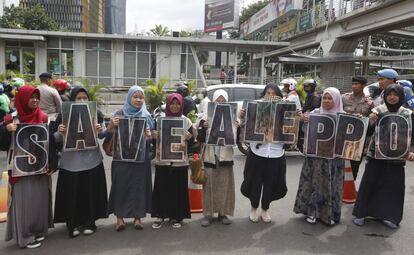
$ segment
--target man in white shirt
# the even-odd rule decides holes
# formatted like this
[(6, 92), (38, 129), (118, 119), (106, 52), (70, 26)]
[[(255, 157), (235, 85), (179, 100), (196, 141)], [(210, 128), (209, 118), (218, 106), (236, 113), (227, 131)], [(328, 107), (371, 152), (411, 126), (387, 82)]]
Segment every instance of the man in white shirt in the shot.
[(55, 122), (57, 114), (61, 112), (62, 105), (62, 101), (60, 96), (58, 92), (55, 88), (51, 87), (52, 83), (52, 76), (51, 74), (46, 72), (47, 73), (43, 73), (39, 76), (41, 84), (38, 87), (38, 88), (40, 92), (40, 109), (48, 115), (51, 122)]

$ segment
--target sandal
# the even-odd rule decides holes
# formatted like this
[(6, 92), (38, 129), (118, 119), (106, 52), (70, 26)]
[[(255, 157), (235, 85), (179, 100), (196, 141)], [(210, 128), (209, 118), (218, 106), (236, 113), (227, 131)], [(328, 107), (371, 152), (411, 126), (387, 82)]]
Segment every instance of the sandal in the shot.
[(118, 217), (116, 226), (115, 228), (117, 232), (121, 232), (121, 231), (125, 230), (125, 223), (123, 219), (119, 218)]
[(143, 230), (143, 224), (142, 224), (140, 219), (135, 219), (134, 222), (134, 228), (137, 230)]

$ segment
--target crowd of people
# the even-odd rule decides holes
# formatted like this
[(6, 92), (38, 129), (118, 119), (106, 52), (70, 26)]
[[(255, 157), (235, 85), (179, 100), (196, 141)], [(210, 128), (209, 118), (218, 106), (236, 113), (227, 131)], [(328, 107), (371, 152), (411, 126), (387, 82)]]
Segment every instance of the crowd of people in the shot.
[[(122, 231), (126, 228), (125, 219), (130, 217), (136, 230), (144, 229), (141, 219), (149, 214), (155, 219), (151, 228), (159, 229), (169, 221), (173, 228), (181, 228), (184, 219), (191, 218), (188, 189), (188, 176), (189, 162), (155, 162), (155, 177), (152, 181), (150, 158), (147, 145), (144, 162), (111, 161), (111, 185), (108, 199), (102, 153), (99, 147), (91, 150), (73, 151), (62, 151), (62, 142), (66, 127), (62, 122), (62, 101), (88, 102), (90, 98), (87, 90), (79, 86), (72, 87), (64, 80), (52, 81), (52, 75), (43, 72), (40, 76), (41, 85), (37, 87), (22, 84), (12, 89), (0, 87), (0, 94), (13, 91), (7, 100), (0, 96), (1, 102), (5, 102), (8, 108), (1, 106), (5, 116), (0, 122), (1, 149), (9, 151), (8, 159), (12, 158), (13, 148), (12, 134), (20, 123), (50, 123), (49, 168), (46, 174), (21, 177), (10, 176), (10, 201), (6, 234), (6, 241), (15, 240), (20, 247), (34, 248), (39, 247), (54, 223), (66, 223), (69, 237), (74, 238), (80, 235), (92, 235), (96, 230), (95, 221), (112, 214), (116, 215), (115, 231)], [(355, 225), (362, 226), (366, 217), (373, 217), (382, 221), (388, 228), (397, 229), (402, 219), (405, 188), (404, 168), (406, 160), (414, 161), (414, 152), (409, 152), (406, 158), (387, 160), (374, 158), (375, 140), (371, 138), (380, 117), (385, 113), (394, 113), (411, 117), (412, 112), (407, 106), (405, 83), (397, 82), (398, 73), (390, 68), (378, 71), (378, 81), (381, 92), (376, 99), (363, 93), (368, 81), (363, 77), (353, 77), (352, 82), (352, 92), (341, 95), (337, 88), (327, 87), (320, 96), (317, 91), (317, 83), (313, 78), (304, 81), (304, 90), (307, 95), (306, 100), (302, 103), (296, 90), (297, 82), (292, 78), (282, 80), (283, 90), (273, 83), (265, 86), (260, 100), (284, 100), (296, 103), (303, 126), (309, 121), (309, 113), (330, 114), (345, 112), (369, 118), (366, 152), (366, 167), (362, 178), (353, 212)], [(233, 148), (204, 144), (209, 131), (206, 92), (200, 91), (196, 96), (201, 105), (197, 108), (185, 88), (179, 88), (177, 92), (169, 94), (166, 99), (166, 107), (163, 116), (184, 118), (185, 127), (184, 139), (190, 145), (197, 141), (203, 143), (200, 150), (207, 179), (203, 187), (203, 216), (200, 226), (207, 227), (211, 225), (216, 214), (220, 224), (229, 225), (235, 209), (235, 185), (233, 167)], [(304, 215), (307, 222), (313, 225), (319, 221), (331, 227), (341, 221), (341, 202), (344, 174), (344, 160), (340, 158), (329, 159), (305, 156), (293, 209), (295, 213)], [(286, 173), (287, 167), (283, 143), (252, 143), (244, 165), (243, 180), (240, 189), (242, 194), (250, 200), (251, 208), (248, 218), (255, 224), (261, 219), (265, 224), (272, 221), (269, 211), (271, 202), (285, 197), (287, 193)], [(134, 85), (128, 90), (123, 107), (114, 113), (107, 127), (103, 124), (102, 114), (98, 111), (98, 123), (95, 127), (100, 139), (111, 139), (120, 119), (126, 117), (146, 117), (145, 136), (148, 144), (159, 136), (154, 121), (145, 104), (145, 93), (141, 87)], [(230, 100), (225, 90), (216, 90), (212, 98), (214, 103), (224, 103)], [(58, 170), (54, 211), (52, 205), (51, 175)], [(199, 117), (195, 124), (184, 113), (189, 109), (199, 111)], [(362, 161), (352, 161), (353, 174), (355, 179)], [(242, 108), (235, 124), (240, 125), (246, 111)]]

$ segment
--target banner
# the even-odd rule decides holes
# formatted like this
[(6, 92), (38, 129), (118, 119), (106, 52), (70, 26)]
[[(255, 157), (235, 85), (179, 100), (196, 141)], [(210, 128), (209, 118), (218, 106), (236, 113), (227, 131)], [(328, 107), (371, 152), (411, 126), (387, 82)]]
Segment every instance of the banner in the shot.
[(95, 148), (98, 146), (97, 137), (95, 126), (97, 122), (97, 107), (96, 102), (87, 102), (83, 103), (69, 102), (63, 102), (62, 107), (62, 115), (63, 119), (62, 123), (66, 126), (66, 132), (64, 136), (63, 151), (86, 150), (90, 150)]
[(146, 118), (119, 118), (119, 125), (115, 128), (113, 140), (113, 160), (131, 161), (142, 162), (145, 160), (146, 136), (145, 137), (146, 123)]
[(47, 124), (17, 124), (17, 129), (13, 136), (14, 143), (13, 152), (12, 175), (13, 177), (22, 176), (27, 176), (46, 173), (48, 169), (49, 132)]
[(304, 155), (311, 157), (317, 157), (330, 159), (334, 158), (335, 154), (335, 146), (336, 116), (332, 115), (324, 114), (311, 113), (309, 116), (309, 122), (307, 123), (307, 127), (305, 135)]
[(272, 31), (272, 40), (275, 41), (283, 40), (293, 36), (296, 31), (297, 23), (297, 17), (293, 18), (287, 22), (279, 26), (274, 27)]
[(300, 118), (297, 113), (296, 103), (292, 102), (279, 102), (277, 103), (273, 103), (272, 108), (272, 114), (274, 118), (273, 125), (272, 124), (273, 130), (273, 134), (272, 141), (273, 143), (296, 144), (298, 139), (298, 135), (299, 129)]
[(206, 33), (219, 31), (228, 28), (237, 28), (239, 25), (239, 0), (205, 0), (205, 12), (204, 31)]
[(178, 162), (184, 162), (188, 160), (187, 149), (187, 142), (184, 137), (186, 132), (190, 127), (187, 127), (185, 118), (177, 117), (161, 117), (157, 119), (158, 136), (157, 143), (157, 161)]
[(303, 9), (303, 0), (273, 0), (271, 2), (240, 25), (240, 35), (242, 39), (252, 33), (261, 29), (270, 23), (283, 16), (286, 14), (294, 12)]
[(208, 125), (209, 130), (207, 136), (206, 143), (210, 145), (225, 146), (232, 146), (236, 145), (236, 131), (235, 124), (237, 113), (237, 103), (218, 103), (209, 102), (207, 111)]
[(396, 159), (405, 158), (410, 150), (412, 129), (411, 114), (405, 117), (399, 114), (389, 113), (384, 115), (379, 113), (375, 134), (375, 158), (380, 159)]
[(348, 160), (360, 161), (362, 156), (363, 151), (366, 138), (366, 134), (368, 126), (369, 119), (365, 117), (359, 117), (354, 115), (343, 113), (338, 113), (337, 117), (336, 136), (335, 153), (338, 157)]

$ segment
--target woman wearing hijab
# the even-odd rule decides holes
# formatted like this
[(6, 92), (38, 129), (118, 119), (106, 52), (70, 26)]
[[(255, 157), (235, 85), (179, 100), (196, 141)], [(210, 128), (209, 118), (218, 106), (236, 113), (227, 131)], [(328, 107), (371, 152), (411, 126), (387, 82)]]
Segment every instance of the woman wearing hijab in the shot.
[[(188, 162), (156, 162), (155, 171), (154, 188), (152, 198), (152, 211), (151, 216), (157, 218), (155, 222), (153, 223), (152, 228), (157, 229), (161, 227), (167, 217), (172, 223), (172, 228), (181, 228), (182, 220), (186, 218), (191, 218), (189, 203), (188, 186)], [(185, 139), (188, 143), (190, 139), (193, 139), (192, 121), (183, 115), (183, 99), (181, 95), (177, 93), (173, 93), (167, 96), (167, 100), (165, 112), (165, 117), (180, 117), (185, 119), (185, 128), (187, 131), (185, 135)]]
[[(105, 171), (104, 173), (103, 157), (99, 146), (90, 150), (62, 151), (59, 166), (59, 174), (56, 189), (55, 212), (54, 223), (66, 223), (68, 230), (69, 237), (73, 238), (79, 236), (81, 232), (85, 235), (92, 235), (96, 230), (95, 220), (102, 218), (107, 218), (107, 193)], [(80, 103), (89, 101), (89, 95), (86, 89), (77, 85), (72, 90), (70, 96), (70, 101)], [(58, 126), (58, 131), (54, 133), (56, 143), (61, 146), (66, 128), (62, 123), (62, 115), (60, 113), (56, 119), (56, 126)], [(103, 138), (101, 124), (95, 125), (99, 138)], [(102, 123), (103, 121), (102, 113), (98, 112), (98, 123)]]
[[(363, 226), (365, 217), (373, 217), (382, 221), (388, 227), (392, 229), (398, 228), (403, 216), (405, 185), (405, 163), (406, 159), (412, 161), (414, 160), (414, 152), (409, 152), (407, 158), (388, 160), (375, 159), (375, 140), (373, 136), (367, 154), (367, 161), (365, 170), (358, 192), (357, 200), (354, 207), (353, 214), (356, 218), (353, 220), (356, 225)], [(374, 108), (370, 116), (370, 124), (367, 135), (372, 134), (375, 130), (377, 119), (382, 115), (389, 113), (398, 114), (407, 117), (411, 116), (411, 120), (414, 121), (411, 110), (403, 107), (404, 99), (404, 87), (395, 84), (387, 87), (384, 91), (384, 103)]]
[[(5, 241), (13, 239), (17, 242), (20, 247), (35, 248), (39, 247), (47, 234), (49, 227), (53, 227), (51, 209), (49, 202), (50, 201), (49, 182), (50, 177), (44, 174), (21, 177), (10, 177), (9, 181), (11, 185), (11, 202), (9, 206)], [(16, 131), (17, 127), (17, 123), (28, 124), (33, 124), (48, 123), (48, 116), (40, 110), (39, 103), (40, 94), (38, 89), (24, 84), (16, 95), (15, 105), (17, 110), (14, 114), (6, 115), (3, 123), (0, 127), (0, 139), (2, 144), (7, 144), (9, 148), (13, 148), (12, 139), (12, 133)], [(12, 159), (12, 150), (9, 150), (8, 158)]]
[[(233, 147), (226, 147), (210, 145), (205, 145), (203, 156), (205, 170), (208, 177), (205, 185), (203, 185), (203, 212), (204, 218), (201, 222), (202, 227), (206, 227), (211, 224), (214, 214), (218, 212), (218, 219), (222, 224), (227, 225), (231, 224), (231, 220), (226, 216), (228, 215), (233, 216), (235, 205), (235, 191), (233, 167)], [(225, 90), (219, 89), (214, 92), (213, 97), (213, 102), (220, 103), (224, 103), (228, 101), (228, 95)], [(208, 127), (205, 113), (199, 125), (205, 129)], [(205, 134), (207, 132), (201, 132)]]
[[(331, 226), (340, 221), (342, 199), (343, 178), (344, 160), (340, 158), (328, 159), (313, 157), (306, 157), (302, 169), (294, 207), (294, 212), (306, 215), (307, 223), (314, 224), (319, 220), (326, 224)], [(311, 112), (315, 113), (335, 115), (339, 112), (343, 112), (342, 98), (338, 89), (330, 86), (323, 91), (321, 107)], [(308, 116), (305, 114), (304, 123), (308, 123)]]
[[(258, 222), (259, 218), (257, 211), (261, 200), (261, 217), (263, 222), (268, 223), (272, 221), (268, 211), (272, 201), (281, 199), (287, 194), (286, 177), (286, 161), (284, 151), (284, 144), (268, 143), (261, 144), (255, 143), (251, 143), (249, 153), (247, 156), (244, 171), (244, 179), (241, 186), (241, 193), (245, 196), (250, 199), (251, 207), (249, 218), (254, 223)], [(277, 85), (269, 84), (264, 89), (262, 96), (265, 100), (281, 100), (283, 96)], [(246, 111), (242, 110), (241, 114), (244, 115)]]
[[(145, 217), (147, 213), (150, 213), (151, 207), (152, 183), (151, 178), (151, 163), (149, 157), (148, 150), (145, 150), (145, 162), (117, 161), (112, 161), (111, 174), (112, 182), (109, 200), (109, 213), (114, 213), (117, 218), (116, 230), (120, 231), (124, 230), (125, 226), (124, 218), (134, 218), (134, 228), (138, 230), (144, 229), (140, 219)], [(113, 130), (119, 123), (119, 118), (133, 118), (144, 117), (147, 121), (146, 136), (148, 140), (151, 136), (151, 131), (154, 127), (153, 121), (150, 114), (146, 109), (144, 90), (140, 87), (136, 85), (129, 89), (123, 108), (119, 110), (115, 113), (107, 130), (113, 136)]]

